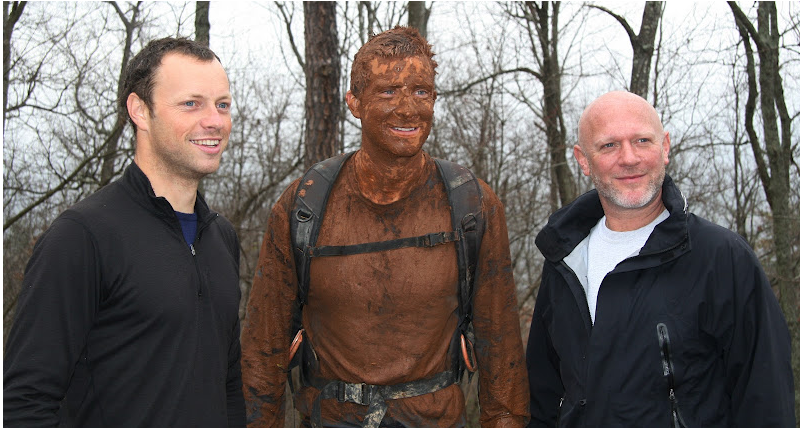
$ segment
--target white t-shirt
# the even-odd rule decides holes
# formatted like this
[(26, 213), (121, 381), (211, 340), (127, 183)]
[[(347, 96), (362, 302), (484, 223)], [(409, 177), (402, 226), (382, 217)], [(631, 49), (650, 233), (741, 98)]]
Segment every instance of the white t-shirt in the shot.
[(630, 257), (637, 255), (656, 226), (669, 217), (669, 212), (665, 209), (659, 216), (646, 226), (632, 231), (618, 232), (608, 229), (606, 225), (606, 216), (602, 217), (591, 231), (588, 237), (588, 255), (587, 260), (588, 282), (585, 286), (586, 295), (592, 321), (594, 325), (597, 300), (600, 286), (606, 275), (610, 272), (622, 261)]

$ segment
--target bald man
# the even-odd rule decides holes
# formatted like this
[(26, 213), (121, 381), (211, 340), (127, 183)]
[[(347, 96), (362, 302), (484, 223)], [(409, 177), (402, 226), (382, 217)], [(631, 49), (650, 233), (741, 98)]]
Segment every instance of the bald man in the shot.
[(751, 248), (739, 235), (688, 212), (688, 203), (666, 172), (671, 143), (654, 108), (642, 97), (622, 91), (607, 93), (588, 105), (581, 118), (574, 154), (583, 173), (591, 178), (596, 188), (554, 213), (535, 241), (545, 258), (540, 288), (532, 320), (527, 349), (532, 421), (529, 427), (579, 426), (602, 427), (795, 427), (793, 381), (790, 360), (790, 341), (787, 326), (764, 272)]

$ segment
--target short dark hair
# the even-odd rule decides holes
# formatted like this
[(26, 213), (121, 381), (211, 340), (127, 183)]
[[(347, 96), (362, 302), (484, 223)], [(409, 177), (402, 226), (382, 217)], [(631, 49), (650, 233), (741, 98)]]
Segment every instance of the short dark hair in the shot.
[(127, 116), (135, 132), (136, 127), (127, 110), (127, 99), (131, 93), (136, 93), (149, 109), (152, 110), (152, 98), (156, 72), (165, 54), (176, 53), (192, 57), (202, 61), (211, 61), (215, 59), (219, 61), (219, 57), (206, 46), (190, 39), (167, 37), (150, 41), (144, 48), (129, 61), (125, 69), (121, 92), (118, 102), (118, 106), (122, 114)]
[(351, 74), (350, 90), (354, 96), (358, 97), (368, 84), (371, 73), (367, 63), (375, 57), (386, 58), (404, 58), (414, 56), (421, 56), (427, 58), (430, 62), (435, 75), (438, 64), (433, 58), (432, 46), (422, 37), (416, 28), (410, 27), (399, 26), (375, 35), (371, 35), (369, 39), (359, 50), (354, 57)]

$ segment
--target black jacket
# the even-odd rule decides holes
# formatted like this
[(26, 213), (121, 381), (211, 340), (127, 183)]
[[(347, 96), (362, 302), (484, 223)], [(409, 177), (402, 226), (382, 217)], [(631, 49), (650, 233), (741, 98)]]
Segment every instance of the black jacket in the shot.
[(532, 427), (671, 427), (670, 381), (665, 375), (657, 324), (663, 324), (669, 337), (668, 353), (672, 361), (677, 408), (687, 427), (795, 427), (794, 400), (788, 329), (770, 285), (752, 250), (739, 235), (687, 212), (685, 200), (668, 176), (663, 185), (663, 201), (671, 216), (657, 226), (638, 255), (624, 260), (603, 279), (597, 302), (596, 321), (592, 327), (585, 291), (579, 279), (585, 269), (585, 238), (604, 214), (596, 191), (592, 190), (553, 214), (535, 241), (546, 259), (527, 346), (527, 362), (531, 395)]
[(198, 218), (197, 239), (188, 247), (173, 209), (166, 199), (154, 195), (148, 178), (132, 163), (121, 178), (62, 213), (38, 241), (26, 269), (15, 322), (7, 340), (4, 364), (4, 427), (205, 427), (244, 426), (244, 407), (241, 386), (238, 309), (240, 296), (238, 281), (239, 243), (231, 224), (217, 213), (211, 212), (199, 193), (195, 207)]

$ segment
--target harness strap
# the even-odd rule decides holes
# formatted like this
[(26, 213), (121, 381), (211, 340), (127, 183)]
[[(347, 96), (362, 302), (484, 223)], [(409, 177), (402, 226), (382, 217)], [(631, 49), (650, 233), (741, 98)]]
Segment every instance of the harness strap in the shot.
[(290, 225), (298, 282), (298, 299), (295, 320), (293, 320), (293, 331), (299, 330), (300, 326), (299, 313), (307, 298), (309, 285), (310, 265), (310, 259), (307, 255), (307, 247), (315, 244), (319, 233), (320, 224), (325, 212), (330, 190), (346, 160), (353, 154), (347, 153), (326, 160), (316, 164), (306, 172), (298, 186), (294, 209), (291, 214)]
[(349, 402), (368, 406), (367, 412), (362, 427), (367, 428), (378, 428), (388, 408), (386, 400), (414, 397), (438, 391), (456, 383), (456, 374), (452, 371), (444, 371), (432, 377), (394, 385), (372, 385), (361, 383), (350, 383), (336, 380), (330, 381), (315, 377), (311, 379), (311, 385), (321, 391), (313, 403), (311, 422), (313, 428), (322, 428), (321, 419), (321, 400), (335, 398), (340, 402)]
[(384, 241), (341, 246), (321, 246), (309, 248), (307, 253), (309, 257), (341, 256), (385, 251), (390, 250), (408, 247), (430, 247), (460, 240), (460, 235), (454, 231), (452, 232), (444, 232), (432, 233), (415, 237), (402, 238)]

